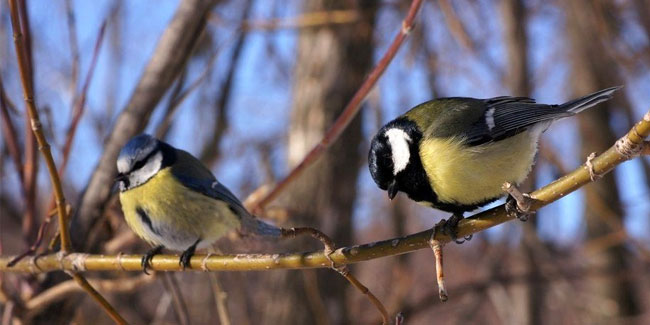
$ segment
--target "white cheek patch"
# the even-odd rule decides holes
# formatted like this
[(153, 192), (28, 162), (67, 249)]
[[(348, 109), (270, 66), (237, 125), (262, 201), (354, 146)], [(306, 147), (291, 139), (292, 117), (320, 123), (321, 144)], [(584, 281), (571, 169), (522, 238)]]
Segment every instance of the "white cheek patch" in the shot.
[(130, 166), (129, 159), (124, 157), (117, 160), (117, 168), (118, 172), (123, 173), (127, 173)]
[(495, 127), (495, 125), (494, 116), (495, 108), (491, 108), (486, 112), (485, 117), (486, 123), (490, 131), (491, 130)]
[(409, 143), (412, 139), (403, 130), (395, 128), (391, 128), (385, 132), (385, 135), (388, 139), (391, 149), (392, 153), (391, 157), (393, 162), (393, 176), (405, 169), (409, 163), (410, 157)]
[(129, 179), (130, 187), (134, 187), (143, 184), (156, 174), (159, 171), (162, 164), (162, 152), (158, 152), (148, 160), (146, 164), (139, 169), (134, 171), (129, 174)]

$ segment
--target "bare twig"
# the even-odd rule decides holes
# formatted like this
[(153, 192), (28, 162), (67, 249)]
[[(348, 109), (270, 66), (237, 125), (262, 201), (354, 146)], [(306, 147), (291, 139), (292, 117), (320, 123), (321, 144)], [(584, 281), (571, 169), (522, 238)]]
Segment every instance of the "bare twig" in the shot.
[[(323, 252), (280, 254), (245, 254), (210, 256), (207, 260), (205, 255), (195, 255), (191, 260), (191, 270), (202, 270), (203, 264), (210, 271), (225, 270), (234, 271), (276, 269), (294, 269), (331, 267), (330, 260), (338, 265), (355, 263), (387, 256), (399, 255), (427, 247), (432, 233), (431, 229), (410, 235), (366, 244), (336, 249), (327, 259)], [(19, 262), (12, 268), (8, 268), (5, 263), (12, 257), (0, 256), (0, 271), (21, 272), (47, 272), (57, 270), (105, 271), (110, 270), (141, 271), (141, 255), (125, 255), (118, 260), (116, 256), (111, 256), (80, 254), (70, 254), (60, 259), (53, 255), (42, 256), (33, 264), (26, 261)], [(530, 211), (535, 211), (542, 207), (562, 198), (581, 187), (591, 182), (589, 174), (583, 165), (572, 172), (530, 194), (534, 200)], [(458, 225), (458, 237), (467, 236), (514, 219), (506, 215), (504, 206), (502, 205), (461, 220)], [(618, 165), (632, 158), (621, 154), (616, 147), (612, 146), (592, 161), (595, 171), (604, 175)], [(650, 111), (624, 136), (628, 143), (645, 146), (644, 138), (650, 136)], [(152, 260), (151, 270), (180, 271), (181, 267), (178, 262), (178, 256), (158, 255)], [(438, 234), (436, 239), (442, 243), (447, 243), (452, 239), (443, 234)]]
[(353, 275), (351, 273), (347, 265), (336, 265), (335, 261), (330, 258), (330, 255), (335, 251), (335, 243), (327, 235), (316, 229), (307, 227), (282, 229), (282, 236), (292, 238), (297, 236), (308, 235), (320, 241), (324, 245), (324, 249), (323, 253), (325, 257), (329, 262), (331, 268), (337, 272), (342, 276), (370, 300), (370, 301), (378, 310), (382, 316), (383, 324), (388, 324), (389, 317), (386, 309), (379, 299)]
[(178, 323), (182, 325), (186, 325), (191, 324), (189, 316), (189, 312), (186, 303), (179, 285), (175, 278), (175, 274), (171, 273), (162, 273), (161, 279), (166, 290), (172, 299), (172, 303)]
[[(204, 162), (207, 166), (211, 166), (219, 159), (220, 153), (220, 146), (223, 136), (228, 128), (228, 123), (227, 116), (228, 110), (232, 96), (233, 83), (236, 70), (242, 56), (243, 48), (248, 36), (248, 31), (241, 29), (236, 39), (232, 51), (230, 59), (230, 64), (223, 82), (220, 86), (219, 94), (214, 103), (214, 107), (216, 111), (216, 122), (211, 136), (208, 141), (203, 147), (200, 154), (200, 160)], [(249, 0), (243, 4), (242, 16), (242, 20), (247, 19), (250, 15), (253, 5), (253, 1)]]
[(67, 164), (78, 125), (84, 112), (85, 104), (88, 90), (93, 77), (98, 57), (103, 41), (106, 25), (106, 21), (104, 21), (99, 29), (90, 63), (89, 69), (78, 97), (74, 101), (72, 119), (67, 129), (66, 139), (63, 148), (62, 160), (59, 169), (59, 175), (62, 177)]
[[(77, 127), (84, 110), (86, 96), (92, 77), (103, 38), (106, 22), (104, 22), (99, 31), (94, 50), (89, 70), (87, 75), (79, 98), (75, 102), (73, 110), (73, 117), (68, 129), (65, 142), (63, 149), (63, 156), (61, 164), (59, 167), (59, 177), (62, 178), (68, 161), (71, 150), (73, 140), (75, 136)], [(52, 218), (57, 212), (47, 214), (40, 225), (33, 244), (23, 253), (18, 256), (8, 264), (11, 266), (21, 259), (34, 253), (41, 244)], [(56, 205), (55, 201), (57, 197), (53, 194), (48, 205), (49, 210), (55, 209)], [(70, 215), (70, 206), (66, 204), (67, 215)]]
[(443, 254), (442, 249), (444, 244), (435, 239), (435, 232), (434, 232), (429, 242), (430, 247), (433, 251), (435, 259), (436, 274), (436, 278), (438, 286), (439, 299), (443, 302), (448, 301), (448, 295), (446, 289), (444, 280), (443, 263)]
[[(11, 22), (14, 35), (14, 41), (24, 96), (32, 130), (36, 139), (47, 166), (52, 186), (56, 199), (56, 203), (58, 214), (61, 244), (61, 249), (60, 253), (64, 254), (70, 251), (71, 246), (68, 228), (67, 212), (65, 208), (65, 198), (63, 193), (62, 186), (50, 148), (48, 143), (44, 136), (34, 98), (34, 88), (33, 79), (31, 75), (33, 72), (29, 56), (30, 52), (29, 39), (24, 39), (22, 34), (29, 35), (29, 30), (21, 32), (21, 28), (28, 28), (28, 20), (24, 6), (24, 3), (18, 4), (16, 0), (9, 0), (9, 4), (11, 16)], [(126, 323), (123, 319), (101, 295), (95, 291), (81, 275), (70, 272), (70, 274), (73, 278), (95, 301), (99, 303), (113, 320), (119, 323)], [(18, 12), (22, 4), (20, 15)]]
[(0, 78), (0, 116), (2, 120), (2, 130), (6, 145), (10, 155), (13, 159), (14, 165), (21, 184), (21, 190), (24, 198), (26, 196), (23, 169), (22, 155), (18, 143), (16, 131), (8, 111), (8, 105), (6, 100), (6, 96), (1, 77)]
[[(74, 280), (70, 280), (58, 284), (30, 299), (25, 303), (25, 307), (30, 314), (35, 314), (54, 303), (63, 299), (75, 293), (83, 292), (83, 290), (76, 284)], [(124, 278), (108, 280), (93, 279), (89, 280), (92, 285), (105, 292), (131, 292), (138, 289), (147, 284), (152, 283), (155, 278), (143, 274), (136, 277), (125, 279)]]
[(76, 31), (77, 30), (76, 23), (76, 18), (72, 6), (71, 0), (65, 0), (66, 20), (71, 58), (71, 69), (70, 76), (71, 74), (70, 90), (74, 93), (76, 93), (76, 89), (79, 77), (79, 66), (80, 56), (77, 36)]
[(221, 325), (231, 325), (230, 316), (227, 306), (227, 293), (222, 289), (218, 278), (216, 273), (211, 272), (208, 274), (212, 287), (212, 291), (214, 296), (218, 317)]
[(77, 284), (87, 292), (89, 296), (99, 304), (113, 321), (118, 324), (128, 324), (119, 314), (108, 302), (108, 301), (93, 288), (84, 277), (76, 273), (68, 273), (74, 279)]
[(421, 5), (422, 0), (413, 0), (408, 13), (403, 22), (400, 30), (384, 55), (352, 98), (348, 103), (342, 113), (336, 120), (332, 126), (325, 134), (321, 141), (315, 145), (297, 166), (264, 197), (255, 205), (252, 212), (260, 214), (261, 210), (269, 203), (275, 199), (287, 186), (301, 175), (304, 171), (321, 157), (324, 151), (330, 147), (335, 142), (359, 111), (362, 102), (386, 69), (394, 57), (414, 25), (415, 17)]

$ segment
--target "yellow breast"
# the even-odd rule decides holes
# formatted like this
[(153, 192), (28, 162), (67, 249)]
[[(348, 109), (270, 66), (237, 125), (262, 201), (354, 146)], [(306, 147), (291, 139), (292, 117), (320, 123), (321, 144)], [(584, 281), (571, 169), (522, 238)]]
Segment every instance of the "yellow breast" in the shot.
[[(120, 200), (126, 221), (137, 235), (155, 245), (163, 245), (171, 249), (182, 250), (186, 249), (199, 238), (205, 242), (210, 243), (222, 236), (232, 229), (240, 226), (239, 218), (228, 208), (227, 204), (222, 201), (211, 198), (184, 186), (171, 174), (170, 168), (164, 168), (143, 185), (120, 193)], [(157, 233), (152, 231), (149, 226), (138, 213), (138, 209), (145, 211)]]
[(534, 157), (537, 149), (537, 137), (532, 136), (527, 132), (523, 132), (517, 135), (504, 140), (472, 147), (467, 147), (459, 138), (443, 139), (435, 138), (423, 140), (419, 148), (423, 166), (429, 178), (430, 183), (440, 201), (448, 203), (458, 203), (466, 205), (478, 204), (490, 199), (503, 195), (502, 186), (504, 182), (521, 183), (529, 173), (534, 161)]

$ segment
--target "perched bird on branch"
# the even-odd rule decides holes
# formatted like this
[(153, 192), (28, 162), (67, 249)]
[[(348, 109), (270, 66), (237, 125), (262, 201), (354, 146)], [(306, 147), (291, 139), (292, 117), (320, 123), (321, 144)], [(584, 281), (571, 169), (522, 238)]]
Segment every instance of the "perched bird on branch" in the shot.
[[(525, 180), (533, 165), (540, 135), (556, 120), (574, 115), (601, 102), (608, 100), (619, 87), (611, 87), (559, 105), (538, 104), (531, 98), (505, 96), (486, 99), (456, 97), (436, 99), (420, 104), (382, 127), (373, 138), (369, 154), (369, 168), (373, 179), (382, 190), (386, 190), (390, 199), (394, 198), (398, 192), (404, 192), (411, 199), (421, 204), (449, 212), (453, 214), (442, 226), (442, 231), (456, 240), (458, 222), (463, 218), (463, 214), (494, 201), (505, 195), (502, 186), (506, 183), (519, 184)], [(509, 195), (507, 203), (514, 203)]]
[(119, 197), (127, 223), (136, 234), (154, 246), (142, 259), (142, 265), (146, 274), (152, 258), (164, 248), (183, 252), (179, 262), (184, 268), (189, 266), (190, 260), (196, 249), (208, 246), (231, 230), (238, 228), (243, 232), (263, 236), (282, 237), (282, 229), (260, 221), (250, 214), (233, 194), (215, 178), (213, 174), (197, 159), (187, 152), (176, 148), (144, 133), (131, 139), (122, 149), (117, 160), (118, 175), (117, 180), (120, 192)]

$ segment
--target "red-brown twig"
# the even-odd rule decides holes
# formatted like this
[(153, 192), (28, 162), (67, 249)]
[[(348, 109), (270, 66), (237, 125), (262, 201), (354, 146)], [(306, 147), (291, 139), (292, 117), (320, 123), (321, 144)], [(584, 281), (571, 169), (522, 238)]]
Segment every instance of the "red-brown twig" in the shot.
[(24, 177), (22, 168), (23, 166), (22, 157), (18, 143), (16, 131), (10, 116), (9, 114), (8, 105), (6, 101), (6, 96), (1, 78), (0, 79), (0, 114), (2, 122), (2, 130), (6, 145), (10, 155), (13, 159), (17, 174), (21, 183), (21, 190), (24, 198), (25, 192), (25, 188)]
[[(23, 35), (28, 35), (29, 33), (27, 16), (23, 1), (21, 1), (23, 8), (16, 2), (19, 0), (9, 0), (10, 15), (16, 53), (25, 102), (31, 128), (38, 143), (38, 148), (41, 152), (46, 164), (55, 196), (55, 200), (58, 213), (61, 244), (61, 248), (60, 252), (62, 257), (69, 252), (71, 248), (68, 227), (68, 216), (65, 207), (65, 199), (60, 178), (57, 172), (56, 165), (52, 156), (49, 144), (45, 138), (34, 99), (34, 86), (33, 79), (31, 75), (32, 71), (30, 67), (29, 51), (30, 47), (26, 44), (28, 39), (23, 38)], [(92, 287), (82, 276), (76, 273), (69, 272), (70, 276), (99, 304), (116, 323), (125, 324), (127, 323), (108, 302), (96, 291)]]
[[(100, 28), (96, 42), (88, 73), (85, 80), (79, 97), (75, 100), (73, 110), (73, 116), (66, 135), (65, 143), (63, 149), (63, 158), (58, 172), (61, 179), (67, 164), (76, 130), (84, 111), (86, 95), (92, 78), (103, 39), (106, 23), (105, 21)], [(52, 218), (56, 214), (55, 213), (48, 213), (43, 220), (39, 228), (33, 243), (26, 251), (20, 254), (7, 265), (12, 266), (23, 258), (35, 253), (38, 248), (41, 244)], [(55, 199), (55, 195), (53, 194), (48, 205), (48, 212), (56, 207)], [(68, 210), (68, 216), (70, 211)]]
[(254, 204), (253, 212), (260, 213), (263, 208), (280, 194), (290, 183), (296, 179), (321, 156), (323, 152), (327, 149), (335, 142), (359, 111), (362, 102), (386, 69), (394, 57), (413, 27), (416, 14), (421, 6), (422, 0), (413, 0), (406, 17), (403, 21), (401, 28), (384, 55), (374, 68), (349, 102), (341, 114), (337, 119), (318, 144), (316, 144), (297, 166), (265, 196), (258, 202)]
[(65, 142), (63, 148), (63, 155), (61, 163), (59, 167), (59, 175), (62, 176), (67, 165), (72, 145), (78, 125), (84, 112), (85, 105), (88, 89), (92, 80), (98, 57), (103, 41), (106, 24), (105, 20), (100, 27), (93, 51), (93, 55), (90, 64), (89, 69), (78, 97), (74, 99), (72, 119), (68, 127)]

